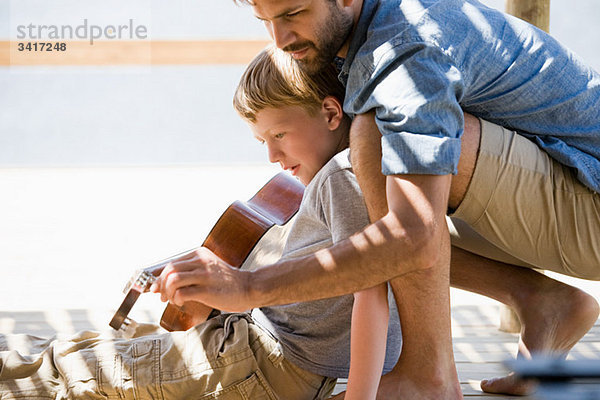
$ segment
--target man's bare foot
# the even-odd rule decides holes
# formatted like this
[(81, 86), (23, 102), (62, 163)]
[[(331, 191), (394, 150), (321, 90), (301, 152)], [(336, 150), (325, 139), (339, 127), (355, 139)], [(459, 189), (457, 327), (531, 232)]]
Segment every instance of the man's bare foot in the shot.
[(449, 369), (447, 373), (434, 377), (431, 376), (426, 378), (421, 374), (415, 377), (410, 368), (402, 372), (401, 362), (392, 371), (382, 377), (380, 383), (377, 395), (377, 400), (393, 400), (397, 399), (402, 400), (406, 399), (417, 400), (458, 400), (463, 399), (455, 368)]
[[(411, 379), (411, 372), (403, 373), (398, 364), (393, 371), (381, 377), (376, 400), (402, 400), (406, 399), (415, 400), (459, 400), (463, 399), (461, 389), (457, 377), (455, 369), (448, 370), (448, 378), (439, 377), (426, 379), (421, 375), (415, 379)], [(346, 397), (344, 392), (330, 398), (328, 400), (342, 400)]]
[[(568, 352), (587, 332), (594, 324), (598, 318), (599, 310), (598, 304), (593, 297), (576, 288), (558, 282), (546, 290), (531, 293), (518, 300), (514, 308), (521, 321), (521, 333), (517, 358), (530, 358), (538, 354), (549, 356), (566, 357)], [(511, 374), (507, 376), (480, 381), (482, 390), (489, 393), (500, 393), (518, 395), (528, 394), (535, 390), (534, 382), (520, 380)]]
[(484, 392), (491, 393), (496, 393), (516, 395), (525, 395), (533, 393), (535, 390), (536, 384), (531, 381), (527, 381), (519, 379), (512, 372), (507, 376), (481, 380), (481, 388)]

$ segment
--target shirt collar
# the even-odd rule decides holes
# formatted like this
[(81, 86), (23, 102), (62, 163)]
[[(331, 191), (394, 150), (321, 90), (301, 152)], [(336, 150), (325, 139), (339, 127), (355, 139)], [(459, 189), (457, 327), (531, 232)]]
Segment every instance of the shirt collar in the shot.
[(379, 5), (379, 0), (363, 0), (361, 12), (354, 31), (351, 38), (346, 58), (344, 59), (337, 57), (334, 61), (337, 69), (339, 60), (344, 60), (338, 75), (341, 82), (346, 86), (350, 68), (358, 51), (367, 38), (368, 29), (371, 23), (371, 21)]

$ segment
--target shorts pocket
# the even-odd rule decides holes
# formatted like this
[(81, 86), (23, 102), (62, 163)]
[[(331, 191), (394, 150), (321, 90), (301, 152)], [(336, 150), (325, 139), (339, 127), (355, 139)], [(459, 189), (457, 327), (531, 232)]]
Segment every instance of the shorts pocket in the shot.
[[(161, 387), (160, 372), (160, 362), (161, 342), (159, 338), (153, 336), (146, 338), (140, 338), (115, 342), (108, 342), (96, 347), (98, 359), (96, 370), (96, 379), (98, 383), (98, 392), (109, 398), (148, 400), (147, 399), (161, 400), (164, 398)], [(108, 348), (112, 344), (114, 348)]]
[(257, 370), (247, 378), (237, 383), (232, 384), (228, 387), (210, 393), (198, 398), (197, 400), (207, 400), (211, 399), (228, 400), (280, 400), (267, 382), (261, 371)]

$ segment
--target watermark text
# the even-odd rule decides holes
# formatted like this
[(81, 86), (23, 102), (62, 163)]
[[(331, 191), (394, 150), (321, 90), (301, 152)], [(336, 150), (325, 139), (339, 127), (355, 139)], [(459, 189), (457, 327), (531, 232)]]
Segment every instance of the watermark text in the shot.
[(90, 45), (93, 45), (95, 40), (103, 39), (112, 40), (137, 40), (148, 39), (148, 28), (144, 25), (138, 25), (134, 23), (133, 19), (129, 19), (128, 24), (108, 25), (101, 26), (93, 24), (89, 24), (88, 19), (84, 19), (82, 24), (76, 26), (70, 25), (40, 25), (31, 23), (27, 25), (19, 25), (16, 27), (18, 39), (36, 40), (42, 39), (61, 40), (84, 39), (89, 41)]

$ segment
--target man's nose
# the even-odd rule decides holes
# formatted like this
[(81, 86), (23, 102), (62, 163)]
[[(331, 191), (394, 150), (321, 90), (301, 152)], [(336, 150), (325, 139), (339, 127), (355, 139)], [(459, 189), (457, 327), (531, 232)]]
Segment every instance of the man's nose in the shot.
[(283, 49), (287, 46), (291, 44), (295, 41), (295, 35), (288, 25), (282, 21), (273, 21), (270, 25), (270, 33), (273, 40), (278, 48)]

